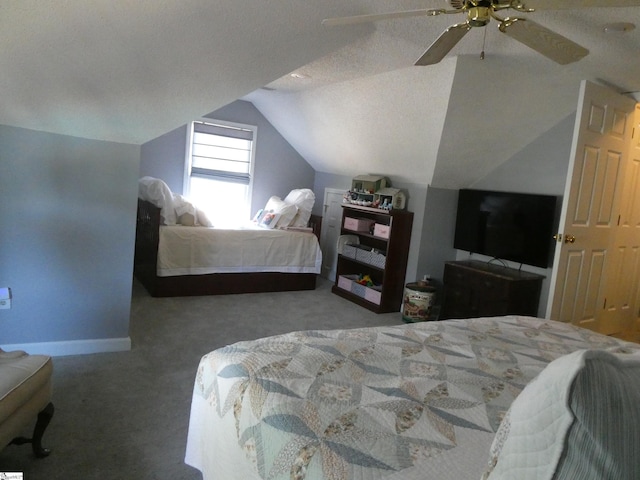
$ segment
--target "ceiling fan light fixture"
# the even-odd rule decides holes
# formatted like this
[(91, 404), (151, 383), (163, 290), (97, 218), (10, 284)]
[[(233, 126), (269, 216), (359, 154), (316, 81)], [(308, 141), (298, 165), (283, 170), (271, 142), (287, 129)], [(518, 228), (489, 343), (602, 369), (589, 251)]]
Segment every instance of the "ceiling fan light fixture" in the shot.
[(490, 20), (490, 11), (489, 7), (481, 6), (476, 6), (468, 9), (468, 24), (472, 27), (480, 27), (484, 26), (488, 24)]

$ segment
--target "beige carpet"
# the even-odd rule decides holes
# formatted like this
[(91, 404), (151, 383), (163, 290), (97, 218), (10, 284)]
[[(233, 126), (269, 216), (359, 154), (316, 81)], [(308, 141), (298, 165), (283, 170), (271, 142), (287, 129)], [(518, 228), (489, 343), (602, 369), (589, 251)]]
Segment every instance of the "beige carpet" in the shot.
[(298, 330), (345, 328), (402, 323), (401, 313), (377, 315), (330, 293), (331, 283), (321, 279), (315, 291), (161, 299), (151, 298), (138, 283), (134, 284), (130, 331), (132, 350), (128, 352), (60, 357), (54, 358), (54, 393), (55, 415), (44, 437), (44, 445), (52, 449), (52, 454), (46, 459), (35, 459), (29, 446), (9, 446), (0, 452), (0, 471), (21, 471), (25, 480), (92, 480), (201, 479), (201, 473), (183, 463), (193, 380), (200, 357), (216, 348), (238, 341)]

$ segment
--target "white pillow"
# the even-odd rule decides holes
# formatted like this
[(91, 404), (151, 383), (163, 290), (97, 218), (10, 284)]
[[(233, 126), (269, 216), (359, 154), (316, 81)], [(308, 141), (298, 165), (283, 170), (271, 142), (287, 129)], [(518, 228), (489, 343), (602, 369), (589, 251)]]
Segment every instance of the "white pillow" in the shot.
[(253, 223), (259, 223), (261, 219), (265, 212), (264, 209), (261, 209), (257, 211), (252, 220)]
[(139, 190), (138, 195), (141, 199), (149, 202), (161, 209), (161, 222), (167, 225), (175, 225), (177, 221), (173, 199), (173, 194), (167, 184), (163, 181), (156, 178), (146, 176), (139, 179)]
[(280, 218), (280, 214), (278, 213), (264, 211), (260, 218), (258, 225), (261, 227), (271, 229), (275, 228)]
[(178, 194), (174, 194), (173, 199), (176, 216), (180, 224), (188, 226), (194, 226), (196, 223), (196, 209), (194, 205), (189, 201), (182, 196)]
[(296, 215), (298, 211), (297, 205), (285, 202), (276, 196), (272, 196), (267, 203), (264, 209), (265, 212), (270, 213), (278, 214), (279, 216), (277, 223), (274, 227), (283, 228), (289, 226)]
[(213, 227), (214, 225), (207, 215), (204, 211), (200, 209), (196, 209), (196, 216), (198, 224), (204, 227)]
[(512, 404), (498, 430), (491, 449), (488, 469), (482, 478), (489, 480), (567, 480), (571, 479), (592, 480), (609, 478), (622, 479), (640, 479), (640, 463), (636, 459), (640, 443), (640, 350), (618, 348), (622, 353), (594, 350), (581, 350), (554, 360), (531, 382), (527, 385)]
[(161, 222), (165, 225), (202, 226), (213, 227), (212, 223), (204, 212), (193, 205), (189, 200), (178, 194), (173, 193), (165, 182), (156, 178), (147, 176), (139, 179), (139, 190), (138, 194), (139, 198), (149, 202), (161, 209)]
[(310, 218), (315, 201), (315, 195), (311, 189), (294, 189), (285, 197), (284, 202), (295, 205), (298, 209), (297, 215), (291, 222), (290, 226), (303, 227), (307, 226)]
[(199, 209), (191, 202), (179, 194), (173, 194), (173, 202), (177, 219), (177, 223), (184, 226), (199, 226), (212, 227), (213, 225), (205, 213)]

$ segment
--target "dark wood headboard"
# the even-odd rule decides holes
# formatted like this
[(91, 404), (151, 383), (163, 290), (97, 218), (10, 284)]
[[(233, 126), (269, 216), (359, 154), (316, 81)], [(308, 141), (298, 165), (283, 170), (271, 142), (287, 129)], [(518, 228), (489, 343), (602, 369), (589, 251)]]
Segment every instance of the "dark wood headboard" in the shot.
[(318, 239), (319, 242), (321, 238), (321, 233), (322, 221), (323, 217), (322, 216), (314, 215), (312, 214), (310, 218), (309, 225), (313, 230), (313, 232), (316, 236)]
[(157, 262), (157, 254), (159, 238), (160, 216), (160, 209), (151, 203), (140, 199), (138, 199), (135, 248), (134, 265), (151, 265), (155, 269)]

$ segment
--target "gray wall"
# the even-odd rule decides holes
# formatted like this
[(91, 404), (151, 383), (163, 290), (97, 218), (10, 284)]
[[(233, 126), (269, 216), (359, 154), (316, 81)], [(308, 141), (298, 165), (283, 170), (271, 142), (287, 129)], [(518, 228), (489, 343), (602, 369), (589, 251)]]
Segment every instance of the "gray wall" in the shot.
[(178, 128), (142, 145), (140, 159), (140, 177), (146, 176), (150, 176), (161, 179), (166, 182), (170, 189), (176, 193), (182, 194), (183, 190), (184, 160), (185, 162), (185, 146), (188, 126), (184, 125)]
[(454, 190), (428, 187), (424, 211), (424, 220), (422, 225), (421, 246), (418, 259), (418, 266), (416, 279), (420, 279), (427, 275), (436, 280), (442, 281), (444, 270), (444, 261), (455, 260), (457, 251), (453, 248), (453, 241), (455, 225), (458, 191)]
[(573, 136), (575, 113), (568, 116), (532, 142), (514, 156), (507, 162), (495, 169), (486, 176), (473, 184), (472, 188), (556, 195), (563, 195), (565, 186)]
[[(253, 192), (251, 210), (252, 214), (264, 207), (269, 198), (274, 195), (284, 198), (293, 188), (312, 188), (314, 181), (315, 171), (277, 131), (255, 107), (249, 102), (238, 100), (205, 116), (214, 119), (257, 126), (256, 158), (255, 159)], [(141, 151), (140, 176), (152, 176), (164, 180), (175, 193), (182, 193), (185, 155), (186, 125), (144, 144)]]
[(41, 351), (55, 355), (129, 349), (129, 325), (135, 221), (136, 183), (140, 152), (138, 146), (84, 139), (4, 126), (0, 126), (0, 286), (12, 288), (12, 309), (0, 311), (0, 344), (6, 348), (21, 346), (32, 353)]

